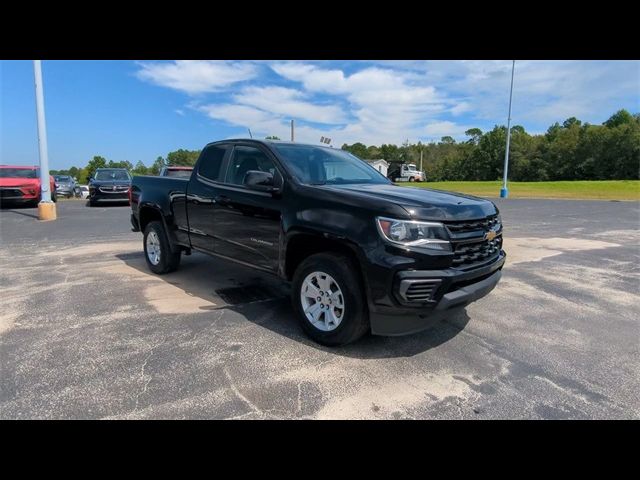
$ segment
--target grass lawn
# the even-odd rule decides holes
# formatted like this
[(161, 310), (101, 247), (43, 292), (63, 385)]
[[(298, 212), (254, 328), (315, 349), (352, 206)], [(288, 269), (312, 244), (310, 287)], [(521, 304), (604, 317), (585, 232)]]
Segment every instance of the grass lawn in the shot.
[[(567, 181), (545, 182), (510, 182), (508, 186), (510, 198), (546, 198), (569, 199), (616, 200), (640, 200), (640, 180), (619, 180), (617, 181)], [(463, 181), (453, 182), (437, 182), (399, 183), (399, 185), (412, 186), (459, 192), (484, 197), (499, 197), (502, 181)]]

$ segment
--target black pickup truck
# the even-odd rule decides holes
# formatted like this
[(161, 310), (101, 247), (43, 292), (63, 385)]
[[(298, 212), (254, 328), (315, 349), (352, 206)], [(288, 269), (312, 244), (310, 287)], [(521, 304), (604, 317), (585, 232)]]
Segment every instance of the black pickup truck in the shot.
[(133, 230), (142, 232), (145, 257), (150, 270), (160, 275), (177, 269), (182, 254), (198, 250), (277, 275), (292, 283), (292, 306), (303, 330), (317, 342), (327, 345), (349, 344), (368, 332), (381, 335), (400, 335), (420, 331), (438, 319), (489, 293), (498, 282), (506, 258), (502, 246), (502, 223), (497, 207), (488, 200), (453, 193), (394, 185), (370, 165), (347, 152), (327, 147), (294, 143), (242, 139), (209, 143), (203, 150), (189, 179), (142, 176), (134, 177), (130, 195)]

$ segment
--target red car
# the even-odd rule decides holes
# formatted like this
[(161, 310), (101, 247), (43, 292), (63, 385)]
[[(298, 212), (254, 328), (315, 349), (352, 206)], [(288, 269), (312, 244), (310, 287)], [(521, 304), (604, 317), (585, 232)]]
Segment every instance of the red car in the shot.
[[(39, 167), (33, 166), (20, 166), (0, 165), (0, 203), (16, 202), (37, 205), (41, 198), (41, 189), (40, 172)], [(56, 201), (55, 183), (54, 178), (50, 176), (50, 185), (51, 197), (54, 202)]]

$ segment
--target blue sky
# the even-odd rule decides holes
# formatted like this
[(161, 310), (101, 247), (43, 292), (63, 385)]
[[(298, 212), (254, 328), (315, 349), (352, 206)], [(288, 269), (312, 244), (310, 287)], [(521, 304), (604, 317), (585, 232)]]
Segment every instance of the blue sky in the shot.
[[(43, 61), (50, 166), (54, 169), (82, 166), (94, 155), (149, 164), (158, 156), (179, 148), (198, 149), (211, 140), (235, 137), (248, 137), (247, 126), (257, 139), (272, 134), (288, 140), (290, 119), (295, 117), (297, 141), (318, 143), (321, 135), (331, 137), (335, 146), (360, 141), (366, 144), (396, 143), (438, 140), (446, 134), (462, 140), (468, 128), (490, 129), (496, 124), (506, 124), (511, 61), (93, 61)], [(531, 133), (543, 133), (550, 124), (573, 116), (592, 123), (601, 123), (622, 107), (634, 113), (640, 111), (640, 61), (516, 61), (512, 123), (524, 126)], [(32, 62), (28, 61), (0, 61), (0, 163), (33, 164), (38, 162)]]

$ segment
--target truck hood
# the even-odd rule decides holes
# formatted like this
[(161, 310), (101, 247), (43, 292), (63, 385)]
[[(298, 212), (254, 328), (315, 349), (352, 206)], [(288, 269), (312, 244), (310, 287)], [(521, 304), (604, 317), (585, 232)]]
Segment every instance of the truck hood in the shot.
[(422, 220), (467, 220), (484, 218), (490, 215), (496, 214), (498, 210), (492, 202), (478, 197), (452, 192), (422, 188), (380, 184), (369, 185), (365, 184), (348, 184), (346, 185), (324, 185), (319, 188), (332, 191), (345, 193), (360, 197), (364, 200), (378, 201), (382, 200), (396, 204), (404, 208), (411, 217)]

